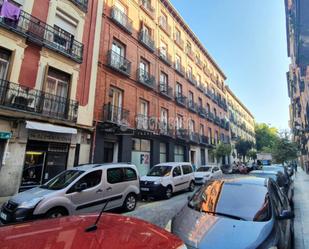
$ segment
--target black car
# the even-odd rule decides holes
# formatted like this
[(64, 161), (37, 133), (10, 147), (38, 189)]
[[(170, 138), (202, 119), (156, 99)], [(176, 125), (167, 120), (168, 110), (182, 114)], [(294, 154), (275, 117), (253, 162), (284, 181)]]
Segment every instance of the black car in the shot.
[(264, 249), (274, 248), (287, 249), (293, 248), (293, 221), (294, 215), (287, 199), (274, 180), (254, 177), (243, 178), (224, 180), (218, 180), (212, 181), (200, 188), (189, 201), (188, 203), (172, 221), (172, 232), (181, 238), (186, 244), (188, 248), (207, 249), (249, 249), (253, 248)]

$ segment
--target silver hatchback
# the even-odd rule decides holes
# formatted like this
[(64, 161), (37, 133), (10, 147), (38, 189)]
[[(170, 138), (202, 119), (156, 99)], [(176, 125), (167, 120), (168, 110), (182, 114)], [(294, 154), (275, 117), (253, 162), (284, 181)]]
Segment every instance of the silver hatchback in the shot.
[(115, 163), (117, 164), (96, 164), (86, 165), (67, 170), (52, 179), (43, 185), (18, 194), (13, 197), (2, 206), (0, 217), (1, 222), (5, 224), (34, 219), (40, 217), (52, 218), (67, 215), (94, 212), (99, 211), (108, 200), (106, 210), (122, 207), (128, 211), (134, 210), (137, 202), (137, 197), (140, 193), (139, 186), (139, 178), (136, 166), (129, 164)]

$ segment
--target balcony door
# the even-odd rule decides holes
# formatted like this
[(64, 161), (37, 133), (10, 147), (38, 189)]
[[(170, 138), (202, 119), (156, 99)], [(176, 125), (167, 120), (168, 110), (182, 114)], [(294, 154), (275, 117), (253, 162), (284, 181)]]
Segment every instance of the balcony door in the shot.
[(68, 96), (69, 89), (70, 75), (53, 68), (49, 68), (48, 71), (46, 80), (45, 85), (45, 90), (43, 112), (46, 114), (65, 118), (67, 110)]
[(118, 11), (115, 12), (115, 16), (116, 20), (120, 22), (121, 24), (126, 25), (127, 23), (126, 24), (127, 19), (123, 17), (126, 16), (127, 16), (127, 10), (125, 6), (118, 1), (116, 1), (115, 5)]
[(9, 51), (2, 49), (0, 49), (0, 80), (6, 80), (7, 78), (8, 71), (10, 60), (11, 53)]
[(161, 127), (161, 131), (162, 131), (166, 134), (168, 130), (168, 110), (164, 108), (161, 108), (160, 120), (162, 121), (160, 123)]
[(182, 95), (182, 85), (178, 83), (176, 83), (176, 97), (181, 97)]
[(120, 123), (122, 119), (122, 108), (123, 94), (121, 90), (114, 88), (111, 89), (112, 92), (110, 101), (111, 107), (110, 113), (111, 117), (111, 120), (116, 123)]
[(124, 64), (125, 50), (125, 46), (119, 42), (114, 40), (112, 44), (112, 51), (111, 58), (111, 62), (114, 67), (119, 68), (123, 67), (125, 63)]
[(137, 128), (140, 129), (148, 130), (148, 102), (144, 100), (140, 100), (140, 113), (138, 117)]

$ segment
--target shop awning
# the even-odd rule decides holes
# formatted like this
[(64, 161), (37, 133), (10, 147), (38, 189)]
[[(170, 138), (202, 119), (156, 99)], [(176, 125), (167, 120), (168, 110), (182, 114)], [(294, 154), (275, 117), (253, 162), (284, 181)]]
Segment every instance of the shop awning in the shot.
[(42, 131), (58, 133), (73, 134), (77, 134), (77, 129), (63, 126), (55, 125), (47, 123), (43, 123), (31, 121), (26, 121), (26, 127), (27, 129), (38, 130)]

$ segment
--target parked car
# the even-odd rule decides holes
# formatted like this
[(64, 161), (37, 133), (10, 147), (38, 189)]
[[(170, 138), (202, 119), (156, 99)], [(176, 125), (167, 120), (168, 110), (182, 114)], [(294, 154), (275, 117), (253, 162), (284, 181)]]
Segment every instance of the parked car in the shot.
[(1, 222), (5, 224), (18, 222), (43, 217), (52, 218), (69, 215), (98, 211), (106, 200), (112, 199), (108, 209), (122, 207), (128, 211), (134, 210), (136, 206), (137, 197), (140, 193), (139, 186), (139, 178), (136, 166), (128, 164), (116, 163), (118, 164), (104, 164), (86, 165), (67, 170), (58, 175), (43, 185), (17, 194), (2, 206), (0, 217)]
[(162, 163), (154, 166), (149, 172), (146, 176), (141, 177), (140, 185), (142, 198), (145, 197), (167, 198), (168, 199), (172, 197), (173, 193), (184, 190), (194, 191), (195, 186), (193, 169), (191, 164), (186, 162), (169, 162), (167, 163)]
[(221, 169), (219, 167), (215, 166), (202, 166), (198, 168), (196, 172), (194, 172), (195, 182), (195, 184), (203, 184), (205, 183), (211, 179), (216, 179), (222, 177), (223, 174)]
[[(289, 181), (289, 177), (284, 174), (281, 170), (274, 171), (266, 170), (256, 170), (258, 171), (254, 171), (250, 172), (250, 175), (258, 177), (267, 178), (272, 178), (278, 185), (281, 189), (283, 193), (284, 192), (288, 198), (291, 204), (293, 204), (293, 186), (291, 182)], [(267, 166), (265, 167), (269, 167), (271, 166)]]
[(254, 177), (245, 177), (247, 178), (228, 179), (211, 181), (200, 188), (189, 201), (187, 205), (176, 215), (172, 222), (172, 232), (183, 240), (189, 248), (206, 249), (222, 249), (269, 248), (292, 249), (292, 244), (294, 231), (292, 219), (294, 215), (287, 199), (282, 193), (276, 183), (271, 179), (266, 179)]
[(220, 169), (222, 170), (223, 174), (232, 174), (233, 173), (233, 169), (232, 165), (228, 164), (223, 164), (225, 165), (221, 165)]
[(186, 249), (186, 247), (180, 239), (166, 231), (147, 222), (131, 217), (105, 213), (101, 218), (97, 226), (97, 230), (90, 232), (86, 232), (85, 229), (95, 222), (97, 215), (90, 215), (63, 217), (58, 219), (37, 221), (33, 222), (25, 223), (21, 225), (13, 225), (0, 228), (0, 248), (11, 249), (21, 248), (26, 249), (42, 249), (46, 248), (63, 249), (97, 249), (101, 248), (122, 249), (146, 248), (153, 249), (163, 248), (170, 249)]

